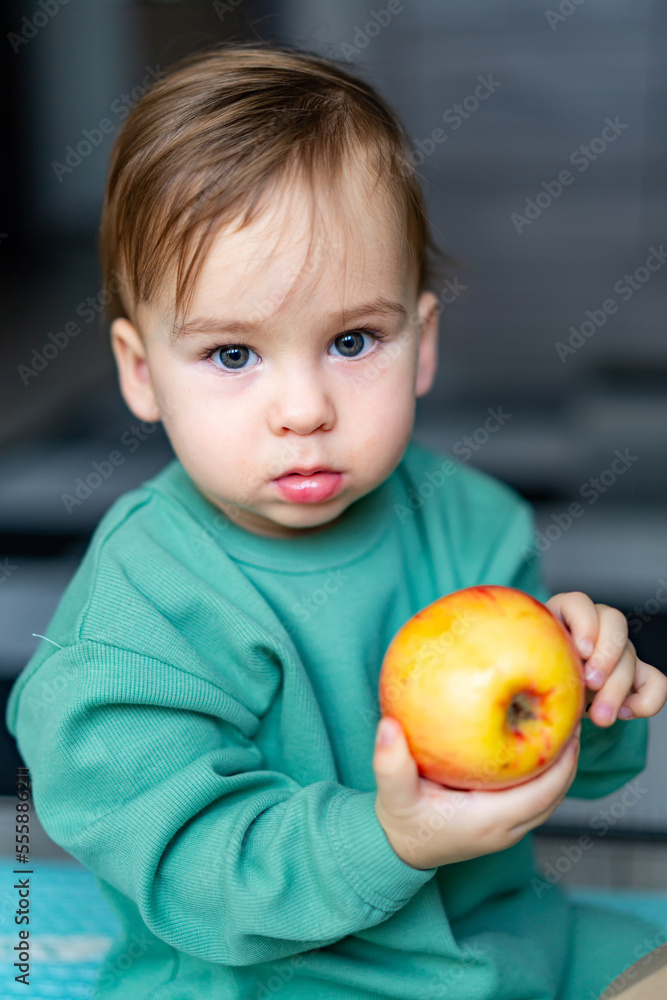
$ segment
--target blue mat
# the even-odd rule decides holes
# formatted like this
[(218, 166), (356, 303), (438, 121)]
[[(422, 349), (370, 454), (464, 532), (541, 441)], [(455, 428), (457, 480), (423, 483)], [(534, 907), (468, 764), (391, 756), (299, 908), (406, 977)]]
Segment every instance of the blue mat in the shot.
[[(70, 863), (37, 858), (27, 866), (17, 865), (13, 858), (1, 857), (0, 862), (4, 900), (0, 920), (0, 997), (5, 998), (23, 997), (32, 1000), (87, 1000), (91, 997), (99, 968), (118, 930), (118, 923), (99, 890), (92, 873), (74, 862)], [(14, 869), (25, 868), (33, 870), (30, 879), (30, 925), (14, 924), (14, 912), (19, 901), (18, 889), (12, 888), (22, 874), (14, 874)], [(30, 929), (29, 950), (31, 954), (29, 987), (13, 978), (20, 973), (13, 963), (17, 960), (14, 946), (19, 943), (18, 930)]]
[[(90, 1000), (98, 970), (118, 929), (117, 921), (100, 893), (92, 873), (75, 863), (34, 859), (30, 879), (30, 986), (14, 982), (18, 971), (13, 964), (17, 959), (13, 948), (19, 941), (17, 932), (21, 927), (14, 924), (14, 911), (19, 899), (18, 890), (11, 887), (21, 875), (13, 876), (14, 858), (0, 857), (4, 902), (0, 911), (0, 988), (2, 1000), (18, 997), (43, 1000)], [(566, 891), (573, 900), (629, 912), (667, 926), (667, 894), (662, 892), (573, 888)]]

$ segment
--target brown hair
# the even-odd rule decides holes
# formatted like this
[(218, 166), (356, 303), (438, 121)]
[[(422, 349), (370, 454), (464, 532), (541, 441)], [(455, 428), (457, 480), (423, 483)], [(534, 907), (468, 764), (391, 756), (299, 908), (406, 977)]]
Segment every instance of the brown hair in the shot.
[[(321, 179), (333, 190), (346, 156), (353, 152), (376, 170), (376, 183), (383, 182), (393, 208), (398, 238), (417, 273), (418, 294), (433, 284), (451, 267), (462, 263), (435, 244), (426, 218), (417, 174), (412, 161), (411, 140), (394, 112), (370, 85), (327, 58), (271, 42), (222, 42), (177, 61), (134, 107), (116, 139), (110, 161), (99, 230), (99, 248), (107, 297), (106, 317), (109, 322), (122, 315), (132, 319), (134, 303), (152, 301), (168, 272), (176, 274), (175, 314), (188, 306), (206, 253), (219, 228), (245, 213), (241, 228), (252, 220), (263, 193), (295, 174)], [(440, 258), (445, 270), (439, 270), (431, 258)]]

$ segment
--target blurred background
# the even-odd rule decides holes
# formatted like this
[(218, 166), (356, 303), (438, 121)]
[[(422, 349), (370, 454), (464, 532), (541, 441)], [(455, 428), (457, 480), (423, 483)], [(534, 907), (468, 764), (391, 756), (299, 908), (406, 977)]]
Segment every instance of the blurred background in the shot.
[[(160, 425), (140, 427), (120, 395), (107, 329), (99, 322), (104, 298), (95, 238), (113, 138), (130, 108), (175, 59), (226, 38), (272, 40), (331, 57), (373, 83), (397, 110), (412, 137), (432, 229), (440, 245), (464, 260), (467, 266), (435, 291), (441, 302), (440, 370), (432, 393), (418, 402), (414, 439), (463, 459), (512, 485), (535, 506), (546, 583), (552, 591), (579, 590), (625, 611), (639, 656), (667, 672), (667, 464), (666, 207), (667, 6), (655, 0), (510, 0), (502, 4), (488, 0), (381, 0), (373, 6), (354, 0), (215, 0), (108, 2), (6, 0), (1, 8), (4, 155), (0, 160), (0, 238), (2, 306), (0, 313), (0, 686), (3, 710), (10, 687), (35, 648), (102, 515), (116, 498), (155, 473), (174, 455)], [(667, 734), (664, 712), (650, 722), (648, 793), (621, 808), (618, 794), (596, 801), (565, 801), (538, 834), (541, 859), (557, 858), (603, 808), (614, 808), (607, 832), (579, 863), (560, 873), (565, 883), (636, 888), (667, 886), (667, 803), (664, 774)], [(64, 499), (115, 449), (125, 461), (75, 506)], [(13, 804), (18, 749), (2, 726), (3, 802)], [(36, 816), (33, 845), (38, 856), (69, 859), (39, 831)], [(0, 855), (12, 850), (12, 818), (7, 810)], [(495, 431), (484, 428), (491, 411), (504, 414)]]

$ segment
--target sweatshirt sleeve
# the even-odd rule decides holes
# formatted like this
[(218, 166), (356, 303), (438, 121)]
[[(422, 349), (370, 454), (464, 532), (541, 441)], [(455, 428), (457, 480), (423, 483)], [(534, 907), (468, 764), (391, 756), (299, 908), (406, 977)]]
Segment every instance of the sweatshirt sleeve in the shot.
[[(590, 799), (604, 797), (619, 789), (645, 768), (648, 739), (648, 719), (617, 720), (611, 727), (599, 727), (584, 714), (582, 721), (580, 752), (576, 776), (565, 797)], [(510, 567), (510, 578), (507, 585), (517, 587), (544, 603), (552, 596), (543, 581), (541, 555), (536, 544), (535, 519), (532, 507), (522, 499), (518, 506), (515, 518), (510, 523), (499, 547), (495, 552), (491, 572), (503, 564)], [(498, 578), (488, 582), (500, 582)]]
[(416, 870), (402, 861), (392, 849), (374, 812), (375, 796), (325, 779), (302, 787), (286, 774), (264, 768), (262, 751), (251, 738), (261, 722), (247, 707), (211, 681), (163, 661), (96, 641), (84, 641), (56, 650), (27, 681), (18, 703), (15, 738), (31, 772), (35, 810), (49, 836), (93, 872), (135, 902), (148, 929), (170, 945), (203, 960), (238, 966), (278, 959), (332, 943), (381, 922), (403, 906), (438, 869)]

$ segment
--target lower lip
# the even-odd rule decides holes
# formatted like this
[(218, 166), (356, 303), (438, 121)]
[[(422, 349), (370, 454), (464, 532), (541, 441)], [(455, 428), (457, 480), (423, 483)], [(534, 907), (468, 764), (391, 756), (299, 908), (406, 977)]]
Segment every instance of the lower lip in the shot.
[(298, 474), (291, 474), (275, 480), (276, 485), (285, 499), (295, 503), (314, 503), (328, 500), (338, 493), (342, 487), (343, 477), (341, 473), (325, 472), (319, 472), (307, 476)]

